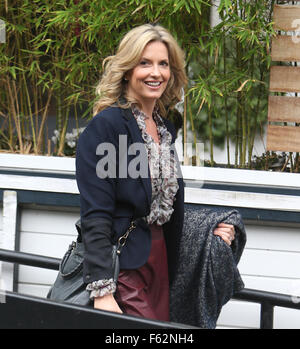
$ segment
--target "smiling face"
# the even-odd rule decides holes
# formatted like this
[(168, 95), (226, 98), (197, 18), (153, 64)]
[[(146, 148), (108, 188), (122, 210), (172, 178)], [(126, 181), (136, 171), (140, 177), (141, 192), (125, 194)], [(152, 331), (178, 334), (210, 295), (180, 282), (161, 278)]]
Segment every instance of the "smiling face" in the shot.
[(154, 41), (147, 44), (141, 56), (141, 59), (136, 67), (126, 75), (128, 82), (127, 92), (128, 96), (132, 97), (139, 101), (143, 105), (155, 104), (156, 100), (159, 99), (165, 90), (170, 77), (170, 73), (168, 49), (165, 44), (159, 41)]

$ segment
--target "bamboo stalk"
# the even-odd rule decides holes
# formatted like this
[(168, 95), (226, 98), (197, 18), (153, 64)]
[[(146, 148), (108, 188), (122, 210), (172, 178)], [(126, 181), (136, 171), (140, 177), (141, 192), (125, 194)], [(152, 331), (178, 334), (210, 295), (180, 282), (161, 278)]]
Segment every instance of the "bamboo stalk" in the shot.
[[(255, 137), (257, 130), (257, 119), (260, 109), (261, 100), (262, 92), (262, 84), (259, 85), (258, 101), (257, 99), (256, 109), (254, 113), (254, 126), (251, 132), (250, 137), (250, 144), (248, 150), (248, 157), (250, 163), (251, 161), (253, 150)], [(264, 77), (264, 69), (261, 69), (260, 74), (260, 80), (263, 81)]]
[[(240, 141), (240, 129), (241, 125), (240, 118), (240, 98), (241, 92), (237, 92), (236, 101), (236, 130), (235, 151), (235, 167), (239, 167), (238, 166), (240, 162), (238, 157), (241, 156)], [(237, 38), (235, 41), (236, 55), (235, 60), (236, 58), (236, 66), (238, 70), (240, 67), (240, 44)], [(233, 10), (236, 14), (237, 18), (239, 16), (238, 13), (238, 5), (237, 0), (234, 4), (234, 10)]]
[(243, 121), (244, 123), (243, 117), (242, 98), (242, 94), (241, 92), (237, 92), (237, 109), (236, 113), (237, 121), (237, 153), (238, 161), (237, 165), (242, 167), (243, 161), (243, 127), (244, 129)]
[[(212, 167), (214, 163), (214, 155), (213, 150), (214, 152), (213, 145), (214, 140), (213, 137), (213, 133), (212, 112), (211, 107), (213, 104), (213, 100), (211, 100), (211, 104), (210, 106), (208, 102), (207, 104), (208, 108), (208, 116), (209, 132), (210, 150), (210, 162)], [(206, 71), (207, 76), (209, 76), (209, 52), (207, 52), (206, 59), (207, 60)], [(211, 98), (213, 99), (213, 95)]]
[[(224, 99), (225, 115), (225, 119), (226, 139), (227, 159), (227, 164), (229, 168), (231, 166), (230, 161), (230, 145), (229, 126), (228, 114), (227, 95), (227, 88), (225, 83), (224, 90)], [(227, 73), (226, 68), (226, 37), (223, 30), (223, 72), (224, 80), (226, 80)]]
[(243, 101), (241, 109), (242, 121), (242, 138), (241, 143), (242, 143), (241, 162), (240, 164), (243, 169), (245, 167), (246, 159), (246, 150), (247, 132), (247, 127), (245, 111), (245, 104), (244, 100), (245, 98), (243, 95), (242, 99)]
[(51, 154), (51, 141), (49, 138), (47, 141), (47, 155), (50, 156)]
[(13, 97), (12, 89), (10, 85), (9, 79), (8, 75), (6, 81), (7, 81), (7, 85), (8, 93), (10, 99), (11, 113), (11, 114), (13, 117), (17, 131), (18, 138), (20, 147), (20, 153), (23, 153), (23, 143), (21, 129), (20, 120), (19, 116), (16, 111), (15, 103), (15, 99), (17, 99)]
[[(38, 124), (39, 106), (39, 99), (38, 94), (37, 83), (36, 76), (34, 76), (33, 83), (33, 97), (34, 105), (35, 121), (34, 119), (35, 125), (35, 130), (39, 129), (38, 128)], [(35, 150), (37, 153), (37, 148), (36, 141), (35, 139)]]
[(193, 134), (193, 138), (195, 151), (196, 157), (197, 159), (197, 142), (196, 131), (194, 125), (193, 115), (192, 114), (190, 102), (188, 96), (187, 97), (187, 107), (190, 118), (191, 125), (191, 129)]
[(187, 103), (186, 98), (187, 100), (186, 92), (185, 90), (184, 103), (184, 114), (183, 131), (183, 139), (184, 145), (183, 143), (184, 159), (184, 165), (189, 165), (189, 161), (187, 153)]
[[(16, 54), (14, 57), (14, 66), (17, 66), (22, 67), (21, 56), (20, 54)], [(18, 34), (16, 35), (15, 35), (16, 53), (19, 52), (20, 52), (20, 41), (19, 34)], [(18, 96), (14, 88), (14, 94), (16, 102), (16, 111), (17, 115), (20, 115), (19, 105), (18, 100)], [(18, 13), (17, 19), (19, 15), (19, 6), (17, 9), (17, 15)], [(21, 84), (20, 80), (19, 82), (18, 80), (18, 84)], [(18, 76), (15, 78), (18, 79)], [(21, 93), (20, 96), (21, 98)], [(19, 24), (18, 22), (17, 24)], [(22, 94), (22, 91), (21, 92)]]
[(48, 96), (47, 100), (42, 117), (41, 124), (39, 130), (37, 141), (37, 152), (40, 153), (42, 144), (42, 139), (45, 123), (46, 120), (48, 116), (48, 111), (49, 107), (53, 92), (53, 88), (50, 88), (49, 93), (48, 91)]
[[(248, 101), (247, 113), (246, 117), (247, 137), (248, 157), (248, 166), (250, 169), (251, 165), (252, 152), (253, 146), (251, 150), (250, 151), (251, 135), (251, 128), (250, 123), (252, 111), (251, 107), (249, 102)], [(250, 63), (250, 68), (251, 80), (255, 79), (254, 78), (254, 55), (252, 55)], [(254, 14), (255, 9), (253, 9), (252, 13), (251, 11), (251, 16), (255, 15)], [(251, 101), (252, 94), (252, 91), (250, 91), (250, 98), (248, 97)], [(245, 163), (246, 161), (246, 148), (245, 150)], [(255, 1), (255, 6), (257, 3), (257, 1)]]
[[(10, 117), (8, 117), (9, 127), (9, 145), (11, 150), (13, 151), (14, 149), (13, 131), (13, 127), (11, 118)], [(8, 116), (9, 116), (10, 112), (10, 108), (8, 107), (7, 113), (8, 111)], [(9, 101), (7, 101), (7, 104), (9, 104)]]
[(66, 117), (64, 121), (64, 125), (62, 131), (59, 144), (58, 152), (58, 156), (64, 156), (63, 149), (64, 151), (65, 141), (65, 137), (67, 128), (69, 113), (70, 106), (68, 106), (66, 114)]
[(27, 98), (27, 102), (28, 106), (31, 128), (33, 143), (34, 154), (38, 154), (37, 144), (36, 139), (36, 130), (34, 126), (33, 116), (32, 114), (31, 103), (26, 81), (24, 73), (23, 72), (24, 86), (24, 90), (26, 94)]
[(236, 119), (236, 123), (235, 140), (235, 167), (238, 167), (238, 163), (239, 147), (239, 133), (238, 135), (239, 129), (240, 120), (237, 114)]
[(211, 166), (213, 166), (214, 162), (213, 142), (213, 136), (212, 127), (213, 129), (212, 120), (212, 108), (210, 107), (208, 107), (208, 113), (209, 127), (209, 131), (210, 149), (210, 158)]

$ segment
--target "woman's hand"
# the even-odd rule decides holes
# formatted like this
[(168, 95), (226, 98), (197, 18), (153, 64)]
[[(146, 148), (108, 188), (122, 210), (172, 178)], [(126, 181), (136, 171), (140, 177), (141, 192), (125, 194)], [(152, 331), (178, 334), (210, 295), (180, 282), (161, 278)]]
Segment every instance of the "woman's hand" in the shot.
[(220, 223), (214, 231), (214, 235), (218, 235), (219, 236), (230, 246), (235, 237), (235, 231), (234, 226), (230, 224)]
[(107, 294), (107, 295), (100, 297), (98, 297), (94, 298), (94, 308), (97, 309), (109, 311), (119, 313), (123, 313), (112, 294)]

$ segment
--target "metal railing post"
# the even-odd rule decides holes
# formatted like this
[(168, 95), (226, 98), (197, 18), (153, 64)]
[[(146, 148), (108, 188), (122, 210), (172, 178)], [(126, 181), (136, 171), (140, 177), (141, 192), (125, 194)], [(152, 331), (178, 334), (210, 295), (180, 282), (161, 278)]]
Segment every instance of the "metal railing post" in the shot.
[(260, 328), (263, 329), (273, 329), (274, 310), (274, 307), (271, 303), (267, 302), (263, 302), (261, 303), (260, 322)]

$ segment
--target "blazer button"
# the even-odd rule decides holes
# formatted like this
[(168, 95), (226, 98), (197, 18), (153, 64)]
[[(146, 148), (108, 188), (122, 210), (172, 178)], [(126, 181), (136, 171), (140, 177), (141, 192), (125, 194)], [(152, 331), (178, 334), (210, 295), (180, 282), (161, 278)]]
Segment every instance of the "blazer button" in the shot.
[(87, 274), (86, 277), (86, 279), (90, 279), (91, 275), (89, 274)]

